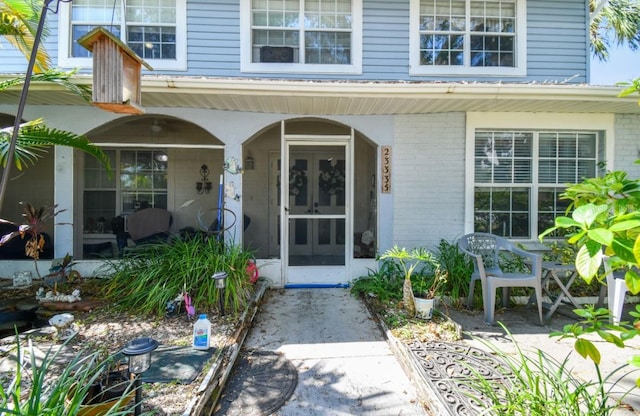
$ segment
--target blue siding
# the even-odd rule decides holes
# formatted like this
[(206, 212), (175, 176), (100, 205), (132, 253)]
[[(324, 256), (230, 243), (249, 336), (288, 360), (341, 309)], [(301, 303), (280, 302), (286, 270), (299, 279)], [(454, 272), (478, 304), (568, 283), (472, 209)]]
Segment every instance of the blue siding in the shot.
[[(527, 54), (527, 77), (477, 77), (429, 77), (409, 76), (409, 0), (363, 0), (363, 74), (352, 75), (265, 74), (240, 72), (240, 0), (188, 0), (187, 18), (188, 30), (187, 35), (188, 71), (153, 71), (157, 74), (164, 74), (218, 77), (313, 79), (344, 79), (358, 81), (376, 80), (389, 81), (477, 81), (494, 82), (500, 80), (506, 82), (563, 82), (586, 83), (589, 55), (587, 32), (588, 15), (585, 0), (568, 0), (560, 2), (549, 0), (528, 0)], [(3, 63), (1, 73), (25, 72), (26, 61), (3, 42), (4, 49), (0, 49), (0, 56)], [(51, 33), (44, 43), (53, 59), (54, 66), (57, 61), (57, 15), (49, 14), (46, 20)]]
[(358, 79), (395, 80), (407, 80), (409, 68), (409, 2), (403, 0), (392, 2), (387, 2), (375, 0), (371, 1), (363, 0), (363, 75)]
[(559, 82), (571, 78), (571, 82), (580, 83), (587, 83), (587, 77), (589, 54), (587, 31), (588, 19), (587, 3), (583, 0), (567, 0), (559, 2), (554, 0), (529, 0), (527, 13), (528, 27), (527, 35), (528, 45), (528, 74), (527, 79), (533, 81), (550, 81)]
[(187, 20), (188, 30), (187, 36), (188, 40), (188, 70), (187, 75), (224, 77), (233, 77), (240, 76), (240, 9), (239, 0), (188, 0)]

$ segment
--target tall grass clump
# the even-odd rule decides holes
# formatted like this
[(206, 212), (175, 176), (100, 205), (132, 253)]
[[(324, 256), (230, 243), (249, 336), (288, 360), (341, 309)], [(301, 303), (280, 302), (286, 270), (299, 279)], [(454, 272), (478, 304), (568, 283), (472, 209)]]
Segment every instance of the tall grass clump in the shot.
[[(61, 352), (68, 351), (63, 348), (49, 349), (44, 356), (31, 345), (26, 349), (20, 346), (20, 339), (17, 335), (15, 347), (6, 352), (15, 358), (14, 363), (15, 369), (10, 377), (7, 373), (0, 377), (0, 414), (7, 415), (69, 416), (78, 414), (90, 393), (90, 389), (104, 373), (106, 367), (113, 357), (103, 360), (102, 351), (80, 351), (62, 366)], [(131, 410), (126, 405), (125, 396), (134, 390), (134, 383), (130, 382), (122, 398), (114, 402), (112, 406), (104, 411), (103, 416), (112, 416), (130, 414)]]
[(247, 274), (247, 266), (253, 255), (239, 246), (198, 235), (181, 239), (176, 239), (168, 243), (143, 245), (110, 265), (113, 271), (106, 286), (106, 297), (122, 308), (134, 313), (149, 314), (160, 316), (166, 312), (167, 304), (174, 301), (185, 293), (191, 297), (193, 305), (199, 313), (214, 311), (219, 303), (220, 292), (215, 286), (215, 281), (211, 276), (216, 272), (224, 272), (228, 273), (223, 301), (225, 310), (236, 314), (245, 307), (252, 290), (252, 285)]
[[(486, 411), (481, 414), (507, 416), (523, 415), (538, 416), (552, 415), (557, 416), (607, 416), (613, 414), (614, 410), (620, 406), (620, 402), (631, 390), (617, 391), (618, 381), (631, 372), (624, 372), (626, 364), (615, 369), (607, 376), (602, 375), (599, 366), (594, 363), (597, 375), (596, 380), (582, 380), (573, 376), (569, 363), (569, 355), (560, 361), (539, 349), (529, 354), (525, 353), (515, 341), (508, 330), (502, 325), (517, 349), (514, 354), (505, 353), (502, 348), (484, 340), (480, 340), (503, 364), (502, 379), (488, 378), (473, 368), (469, 368), (470, 377), (463, 385), (466, 394)], [(618, 398), (614, 397), (614, 393), (619, 393)]]
[(468, 296), (470, 282), (473, 271), (473, 265), (471, 259), (459, 250), (456, 240), (451, 242), (441, 239), (435, 251), (436, 260), (439, 265), (441, 270), (447, 274), (447, 279), (440, 291), (446, 294), (455, 300)]

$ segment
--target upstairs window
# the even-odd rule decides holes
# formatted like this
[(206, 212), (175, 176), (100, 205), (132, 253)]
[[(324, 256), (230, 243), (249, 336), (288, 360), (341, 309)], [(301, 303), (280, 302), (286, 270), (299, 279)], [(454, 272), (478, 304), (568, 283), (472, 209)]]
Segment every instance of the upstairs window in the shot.
[(411, 75), (483, 75), (490, 76), (501, 75), (512, 76), (525, 75), (526, 55), (525, 23), (526, 19), (526, 4), (524, 0), (479, 1), (475, 0), (412, 0), (411, 11)]
[(61, 27), (67, 27), (68, 31), (60, 30), (60, 61), (62, 66), (91, 66), (91, 53), (77, 43), (78, 39), (97, 27), (104, 27), (124, 42), (137, 54), (155, 69), (186, 69), (186, 0), (74, 0), (71, 4), (64, 3), (61, 15)]
[(242, 34), (242, 71), (271, 72), (352, 73), (359, 73), (361, 69), (361, 0), (244, 0), (243, 5), (241, 26)]

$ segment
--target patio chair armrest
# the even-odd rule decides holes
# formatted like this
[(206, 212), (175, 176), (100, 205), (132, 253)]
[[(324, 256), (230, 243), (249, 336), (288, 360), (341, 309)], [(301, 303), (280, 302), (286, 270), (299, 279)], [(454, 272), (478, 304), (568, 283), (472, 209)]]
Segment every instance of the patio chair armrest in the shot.
[(483, 278), (486, 274), (483, 259), (481, 255), (469, 251), (463, 248), (459, 249), (465, 254), (471, 258), (474, 263), (474, 267)]

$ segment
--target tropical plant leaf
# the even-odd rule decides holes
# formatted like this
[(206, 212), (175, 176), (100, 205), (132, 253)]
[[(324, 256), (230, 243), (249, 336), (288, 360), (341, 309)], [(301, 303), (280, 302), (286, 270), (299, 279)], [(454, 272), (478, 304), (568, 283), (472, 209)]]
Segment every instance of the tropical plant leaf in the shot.
[(582, 228), (589, 229), (596, 220), (598, 216), (608, 211), (608, 206), (604, 204), (600, 205), (595, 205), (590, 203), (585, 205), (580, 206), (575, 209), (572, 216), (575, 221), (581, 224)]
[(603, 331), (604, 330), (600, 330), (596, 332), (602, 339), (606, 341), (615, 345), (620, 348), (624, 348), (625, 346), (622, 340), (611, 332)]
[(568, 243), (571, 244), (578, 244), (578, 243), (587, 233), (588, 232), (583, 230), (578, 233), (575, 234), (568, 238)]
[(593, 240), (601, 244), (606, 246), (611, 245), (612, 241), (613, 241), (614, 235), (610, 230), (602, 228), (595, 228), (597, 229), (592, 229), (587, 232), (588, 237)]
[(628, 270), (625, 274), (625, 282), (629, 290), (633, 295), (637, 295), (640, 291), (640, 276), (633, 270)]
[(634, 249), (634, 241), (628, 239), (620, 238), (615, 238), (612, 243), (611, 246), (613, 250), (618, 257), (624, 261), (634, 263), (636, 260), (633, 249)]
[(556, 227), (565, 228), (574, 227), (579, 227), (580, 223), (572, 218), (567, 217), (563, 216), (558, 216), (560, 217), (556, 217), (555, 222)]
[(597, 273), (602, 260), (602, 253), (599, 251), (592, 255), (588, 250), (587, 245), (583, 245), (579, 250), (576, 256), (575, 265), (576, 265), (576, 269), (580, 276), (589, 284)]
[(638, 367), (640, 367), (640, 355), (634, 355), (628, 362), (629, 364)]
[(584, 359), (588, 358), (592, 360), (595, 364), (599, 365), (601, 360), (601, 355), (599, 351), (592, 342), (586, 339), (582, 338), (578, 338), (574, 344), (574, 348)]
[(609, 231), (613, 232), (617, 232), (629, 230), (635, 228), (640, 227), (640, 220), (630, 220), (626, 221), (618, 222), (614, 224), (613, 224), (609, 227)]

